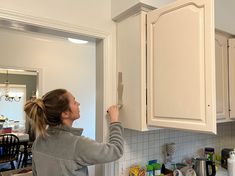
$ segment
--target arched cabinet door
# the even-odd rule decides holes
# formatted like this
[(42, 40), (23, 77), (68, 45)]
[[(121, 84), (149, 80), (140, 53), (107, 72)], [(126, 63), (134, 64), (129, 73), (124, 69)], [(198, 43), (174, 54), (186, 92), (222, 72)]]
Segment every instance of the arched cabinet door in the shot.
[(215, 48), (214, 7), (213, 0), (179, 0), (164, 7), (147, 13), (147, 124), (151, 126), (163, 127), (197, 131), (209, 133), (216, 133), (216, 105), (215, 72)]

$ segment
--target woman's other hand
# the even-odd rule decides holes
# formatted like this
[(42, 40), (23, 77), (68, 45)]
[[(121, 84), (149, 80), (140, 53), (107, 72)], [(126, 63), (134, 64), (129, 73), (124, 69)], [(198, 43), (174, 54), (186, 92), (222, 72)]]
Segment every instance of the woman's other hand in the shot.
[(110, 117), (110, 121), (113, 122), (118, 122), (119, 120), (119, 109), (117, 105), (112, 105), (112, 107), (111, 105), (107, 111)]

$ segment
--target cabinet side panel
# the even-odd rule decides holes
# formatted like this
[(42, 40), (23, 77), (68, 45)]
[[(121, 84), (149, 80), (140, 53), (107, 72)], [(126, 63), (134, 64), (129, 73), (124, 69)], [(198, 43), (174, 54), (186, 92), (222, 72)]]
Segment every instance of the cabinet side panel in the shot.
[(123, 103), (123, 107), (120, 112), (120, 118), (123, 123), (125, 128), (137, 130), (141, 130), (141, 131), (146, 129), (146, 113), (145, 115), (146, 100), (145, 89), (146, 85), (145, 81), (146, 77), (146, 48), (145, 44), (146, 38), (145, 32), (146, 32), (145, 26), (146, 20), (146, 14), (141, 12), (122, 21), (117, 24), (117, 70), (122, 73), (123, 93), (122, 101)]

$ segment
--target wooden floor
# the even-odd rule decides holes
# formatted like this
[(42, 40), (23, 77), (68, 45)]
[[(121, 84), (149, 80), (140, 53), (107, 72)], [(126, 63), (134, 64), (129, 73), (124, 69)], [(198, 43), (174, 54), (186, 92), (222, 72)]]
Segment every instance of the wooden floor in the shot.
[(0, 176), (12, 176), (14, 173), (14, 175), (16, 174), (20, 176), (32, 176), (32, 168), (30, 165), (29, 167), (18, 169), (12, 170), (1, 172), (0, 171)]

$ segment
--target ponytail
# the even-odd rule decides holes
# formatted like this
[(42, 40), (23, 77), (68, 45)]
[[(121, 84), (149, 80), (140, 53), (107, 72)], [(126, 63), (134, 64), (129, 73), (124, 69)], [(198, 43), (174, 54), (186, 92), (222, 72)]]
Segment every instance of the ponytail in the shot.
[(26, 102), (25, 107), (24, 105), (24, 110), (26, 114), (26, 118), (28, 118), (33, 124), (36, 130), (36, 134), (44, 136), (46, 135), (46, 127), (47, 123), (46, 122), (45, 107), (43, 103), (42, 99), (35, 99), (34, 101), (30, 101)]
[(42, 98), (38, 98), (32, 101), (27, 101), (24, 107), (24, 110), (26, 114), (26, 118), (28, 118), (32, 123), (36, 130), (36, 133), (39, 137), (40, 135), (45, 136), (47, 133), (46, 129), (48, 125), (51, 126), (56, 126), (62, 124), (61, 116), (62, 112), (70, 110), (69, 105), (69, 101), (67, 97), (67, 90), (63, 89), (55, 89), (45, 94)]

